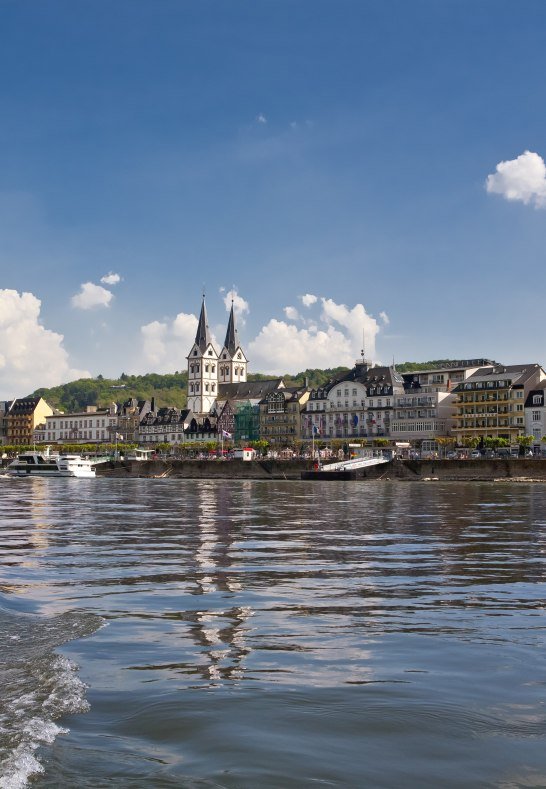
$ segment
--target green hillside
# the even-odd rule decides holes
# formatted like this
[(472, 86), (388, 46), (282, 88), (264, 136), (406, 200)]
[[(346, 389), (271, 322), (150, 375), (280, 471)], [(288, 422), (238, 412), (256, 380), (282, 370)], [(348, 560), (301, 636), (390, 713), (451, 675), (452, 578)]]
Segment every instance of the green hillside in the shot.
[[(186, 371), (162, 375), (153, 373), (136, 376), (123, 373), (118, 379), (107, 379), (99, 375), (95, 378), (81, 379), (51, 388), (40, 388), (31, 394), (41, 396), (53, 407), (68, 412), (84, 408), (89, 405), (104, 407), (113, 402), (119, 403), (134, 397), (140, 400), (155, 398), (156, 405), (184, 408), (186, 404), (187, 378)], [(347, 370), (346, 366), (326, 369), (311, 368), (294, 375), (282, 375), (287, 386), (303, 385), (306, 377), (310, 386), (316, 389)], [(408, 362), (396, 365), (399, 372), (411, 372), (444, 365), (448, 360), (437, 360), (426, 362)], [(261, 380), (276, 377), (257, 373), (248, 375), (249, 380)]]

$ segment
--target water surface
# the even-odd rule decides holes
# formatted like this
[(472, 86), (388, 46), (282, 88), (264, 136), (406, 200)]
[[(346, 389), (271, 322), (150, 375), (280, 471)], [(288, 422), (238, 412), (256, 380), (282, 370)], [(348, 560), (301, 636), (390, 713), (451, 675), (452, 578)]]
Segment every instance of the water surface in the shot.
[(308, 482), (24, 479), (0, 481), (1, 775), (0, 786), (24, 786), (29, 777), (38, 787), (263, 787), (366, 786), (391, 787), (546, 786), (545, 562), (546, 486), (484, 483)]

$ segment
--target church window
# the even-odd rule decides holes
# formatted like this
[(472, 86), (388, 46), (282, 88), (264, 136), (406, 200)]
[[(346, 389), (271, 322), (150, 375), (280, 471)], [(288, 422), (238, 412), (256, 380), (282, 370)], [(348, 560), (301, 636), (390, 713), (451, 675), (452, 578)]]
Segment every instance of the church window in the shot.
[(192, 382), (190, 385), (190, 392), (194, 393), (193, 392), (194, 390), (194, 386)]
[(200, 365), (196, 365), (196, 373), (199, 373), (200, 371)]
[(213, 364), (211, 367), (211, 372), (214, 373), (215, 373), (216, 369), (215, 365)]
[(197, 350), (194, 350), (193, 355), (196, 356), (197, 356)]
[(237, 358), (240, 359), (241, 359), (241, 354), (240, 352), (237, 354)]
[(209, 348), (208, 355), (210, 356), (214, 355), (213, 354), (212, 350), (210, 349)]
[(209, 384), (207, 383), (206, 382), (205, 387), (206, 392), (210, 391), (209, 390)]
[(225, 360), (227, 357), (226, 353), (225, 355), (224, 353), (222, 358)]
[(212, 392), (216, 391), (215, 390), (215, 384), (213, 383), (212, 382), (211, 387)]
[(195, 386), (195, 391), (198, 392), (199, 390), (199, 383), (196, 383)]

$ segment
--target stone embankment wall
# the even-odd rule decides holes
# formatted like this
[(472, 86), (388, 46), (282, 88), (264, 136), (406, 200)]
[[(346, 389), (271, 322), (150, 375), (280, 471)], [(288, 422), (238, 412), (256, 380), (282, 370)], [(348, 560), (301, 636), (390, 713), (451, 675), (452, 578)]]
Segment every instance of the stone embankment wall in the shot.
[(268, 460), (246, 462), (241, 460), (215, 461), (182, 460), (178, 461), (124, 461), (115, 463), (104, 463), (97, 466), (97, 476), (126, 477), (201, 479), (300, 479), (302, 471), (310, 467), (309, 462), (301, 461), (278, 461)]
[[(336, 479), (385, 479), (409, 481), (422, 481), (431, 479), (460, 481), (523, 480), (546, 481), (546, 459), (496, 459), (415, 461), (399, 460), (362, 470), (338, 475)], [(151, 461), (147, 462), (131, 461), (100, 464), (97, 469), (98, 476), (197, 479), (300, 479), (303, 472), (312, 470), (310, 461), (278, 461), (268, 460), (246, 462), (239, 460), (223, 461)], [(316, 479), (333, 481), (336, 477), (327, 472), (309, 475)]]

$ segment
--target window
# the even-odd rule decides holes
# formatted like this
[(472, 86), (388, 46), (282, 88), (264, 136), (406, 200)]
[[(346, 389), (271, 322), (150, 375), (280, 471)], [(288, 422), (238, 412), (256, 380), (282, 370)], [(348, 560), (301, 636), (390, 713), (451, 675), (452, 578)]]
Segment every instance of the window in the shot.
[(533, 400), (533, 405), (542, 405), (542, 395), (540, 394), (534, 394), (533, 397), (532, 402)]
[(540, 411), (533, 411), (532, 414), (532, 421), (540, 421), (541, 417)]
[(525, 393), (521, 390), (517, 390), (515, 393), (515, 397), (518, 399), (519, 399), (523, 398), (524, 394)]

